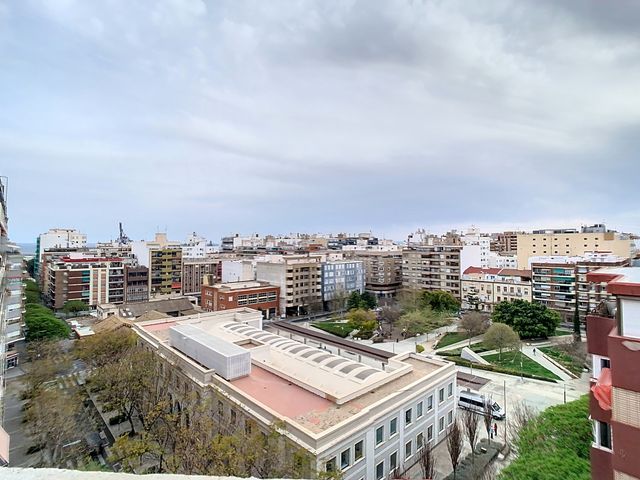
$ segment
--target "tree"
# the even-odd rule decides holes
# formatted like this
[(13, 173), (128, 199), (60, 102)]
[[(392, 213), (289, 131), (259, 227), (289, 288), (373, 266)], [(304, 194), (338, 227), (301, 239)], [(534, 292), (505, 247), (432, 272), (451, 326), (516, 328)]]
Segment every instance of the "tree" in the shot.
[(377, 305), (377, 301), (376, 297), (372, 294), (368, 292), (361, 293), (357, 290), (352, 292), (349, 296), (347, 300), (347, 310), (358, 309), (363, 309), (370, 310), (374, 309)]
[(27, 279), (25, 283), (25, 288), (26, 304), (41, 304), (42, 302), (40, 289), (37, 283), (31, 279)]
[(457, 312), (460, 307), (459, 301), (449, 292), (438, 290), (431, 291), (427, 290), (427, 291), (422, 292), (421, 301), (421, 305), (423, 308), (428, 307), (437, 312), (446, 313)]
[(447, 319), (437, 314), (429, 309), (421, 309), (408, 312), (402, 315), (396, 324), (406, 333), (404, 334), (409, 337), (430, 332), (435, 328), (448, 324)]
[(463, 410), (462, 413), (462, 423), (464, 431), (466, 437), (471, 449), (472, 461), (472, 467), (475, 472), (475, 447), (478, 431), (479, 419), (480, 417), (472, 410)]
[(503, 349), (516, 349), (519, 345), (520, 339), (517, 333), (512, 328), (505, 324), (499, 323), (495, 323), (484, 333), (483, 341), (486, 346), (492, 349), (498, 349), (500, 360)]
[(451, 462), (455, 479), (458, 466), (463, 447), (463, 439), (462, 432), (457, 417), (451, 428), (447, 437), (447, 448)]
[(399, 319), (401, 315), (400, 307), (395, 306), (383, 306), (378, 313), (378, 317), (381, 322), (391, 325), (394, 325)]
[(87, 311), (89, 309), (88, 305), (84, 302), (80, 300), (70, 300), (64, 303), (62, 310), (68, 314), (75, 314), (81, 312)]
[(361, 309), (353, 309), (348, 312), (346, 316), (349, 327), (355, 330), (358, 330), (358, 336), (362, 338), (370, 337), (377, 326), (377, 319), (375, 313), (369, 310)]
[(371, 310), (377, 307), (377, 300), (375, 296), (369, 292), (365, 291), (365, 292), (361, 294), (361, 308), (366, 308)]
[(99, 398), (103, 403), (106, 409), (110, 411), (115, 411), (129, 421), (131, 429), (130, 434), (135, 434), (134, 416), (137, 407), (146, 393), (146, 382), (149, 376), (155, 374), (153, 353), (147, 351), (140, 348), (132, 348), (125, 352), (113, 362), (105, 365), (95, 371), (91, 378), (99, 392)]
[(421, 309), (422, 303), (421, 305), (422, 291), (415, 289), (403, 289), (398, 293), (397, 300), (399, 306), (402, 313), (406, 313), (412, 311)]
[(547, 337), (553, 335), (561, 319), (560, 315), (556, 312), (539, 303), (533, 303), (523, 300), (516, 300), (512, 302), (504, 301), (495, 306), (492, 316), (493, 323), (503, 323), (509, 325), (519, 334), (521, 338), (532, 338)]
[(60, 349), (57, 342), (49, 340), (30, 341), (27, 345), (27, 353), (30, 361), (22, 364), (22, 368), (26, 371), (23, 380), (24, 385), (23, 398), (32, 399), (38, 396), (46, 383), (54, 379), (56, 375), (66, 371), (69, 367), (71, 362), (67, 355), (60, 355)]
[(426, 479), (433, 479), (435, 475), (435, 457), (431, 443), (430, 441), (425, 443), (423, 439), (422, 443), (422, 447), (419, 453), (419, 462), (423, 477)]
[(482, 416), (484, 424), (488, 442), (491, 443), (491, 434), (493, 419), (493, 401), (491, 397), (487, 397), (485, 401), (482, 412)]
[(460, 327), (467, 332), (469, 339), (469, 344), (471, 344), (471, 338), (482, 333), (486, 332), (490, 325), (489, 317), (478, 312), (471, 312), (462, 316), (460, 323)]
[(349, 296), (347, 300), (347, 310), (360, 309), (362, 304), (362, 300), (360, 292), (356, 290), (352, 292)]
[(70, 329), (65, 322), (55, 317), (51, 310), (41, 305), (31, 303), (26, 305), (26, 311), (24, 319), (27, 330), (26, 337), (27, 341), (50, 339), (65, 338), (70, 334)]
[(35, 263), (35, 258), (30, 258), (26, 263), (26, 268), (28, 272), (30, 277), (34, 278), (35, 276), (35, 269), (34, 271)]
[(508, 430), (511, 448), (514, 450), (514, 453), (518, 453), (517, 447), (519, 443), (520, 432), (524, 430), (527, 426), (537, 418), (538, 414), (536, 410), (528, 405), (524, 402), (517, 402), (511, 409), (509, 420), (505, 425)]
[(77, 356), (91, 366), (100, 368), (115, 361), (135, 346), (137, 336), (129, 328), (123, 328), (90, 336), (77, 342), (76, 347), (76, 352)]
[(29, 403), (25, 413), (25, 421), (27, 425), (27, 429), (38, 445), (43, 447), (44, 463), (53, 466), (64, 465), (63, 457), (71, 452), (63, 448), (81, 437), (82, 430), (76, 420), (80, 407), (80, 401), (63, 390), (55, 388), (43, 389)]

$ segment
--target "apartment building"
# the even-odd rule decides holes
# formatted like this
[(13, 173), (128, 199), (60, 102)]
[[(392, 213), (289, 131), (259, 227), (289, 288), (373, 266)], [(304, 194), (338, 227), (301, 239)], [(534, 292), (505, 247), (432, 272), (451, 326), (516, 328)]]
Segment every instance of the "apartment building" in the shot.
[[(420, 446), (425, 443), (437, 444), (445, 438), (456, 417), (456, 370), (452, 363), (411, 353), (400, 354), (374, 361), (360, 345), (353, 344), (363, 361), (342, 356), (303, 342), (262, 330), (260, 313), (247, 307), (177, 319), (149, 321), (135, 324), (133, 329), (144, 344), (166, 362), (165, 374), (171, 379), (171, 393), (182, 411), (189, 412), (189, 399), (196, 397), (199, 404), (214, 398), (211, 415), (244, 430), (251, 423), (264, 430), (278, 422), (287, 433), (288, 441), (308, 452), (312, 463), (310, 470), (331, 472), (341, 470), (343, 480), (386, 479), (396, 467), (403, 471), (418, 461)], [(219, 368), (223, 363), (234, 368)]]
[(488, 257), (487, 267), (492, 268), (503, 268), (518, 269), (517, 254), (501, 253), (490, 251)]
[(24, 287), (25, 267), (23, 258), (19, 248), (14, 244), (10, 243), (6, 245), (7, 252), (6, 257), (5, 284), (4, 286), (5, 324), (4, 338), (5, 352), (5, 368), (9, 369), (18, 366), (19, 362), (19, 345), (25, 340), (23, 316), (25, 312), (24, 297)]
[(180, 294), (182, 289), (182, 248), (180, 242), (172, 241), (168, 240), (166, 233), (156, 233), (153, 241), (135, 241), (131, 243), (132, 247), (132, 251), (136, 257), (140, 265), (148, 267), (149, 271), (149, 288), (150, 296), (173, 294)]
[(149, 301), (149, 269), (144, 266), (135, 266), (125, 265), (125, 277), (124, 281), (125, 285), (125, 303), (144, 302)]
[(627, 235), (605, 230), (603, 226), (599, 226), (603, 228), (583, 227), (580, 232), (573, 229), (547, 230), (539, 230), (532, 233), (519, 233), (517, 239), (518, 269), (530, 268), (530, 258), (537, 256), (581, 256), (588, 252), (609, 252), (619, 257), (630, 258), (633, 248), (633, 240)]
[(588, 252), (581, 256), (569, 257), (565, 256), (531, 257), (531, 263), (533, 278), (533, 301), (540, 303), (558, 312), (567, 320), (572, 319), (577, 308), (581, 320), (585, 319), (587, 314), (595, 308), (601, 301), (609, 298), (607, 292), (586, 280), (588, 272), (605, 267), (622, 267), (630, 265), (630, 259), (603, 252)]
[(478, 228), (472, 227), (459, 237), (463, 247), (460, 254), (460, 270), (463, 271), (467, 268), (473, 266), (478, 266), (484, 268), (489, 267), (490, 249), (491, 239), (489, 235), (482, 234)]
[(256, 280), (266, 282), (280, 287), (280, 313), (288, 315), (299, 315), (322, 309), (322, 255), (269, 255), (261, 257), (256, 262)]
[(48, 289), (45, 293), (45, 298), (49, 306), (54, 309), (61, 309), (67, 301), (77, 300), (82, 301), (92, 308), (105, 303), (120, 304), (125, 302), (125, 265), (122, 258), (101, 258), (79, 253), (72, 253), (67, 256), (48, 261), (47, 270), (49, 278), (48, 283)]
[(182, 245), (182, 257), (192, 259), (209, 257), (217, 252), (217, 247), (213, 245), (214, 244), (206, 239), (206, 238), (199, 235), (195, 232), (193, 232)]
[(280, 287), (265, 282), (253, 281), (239, 281), (241, 282), (223, 283), (218, 283), (211, 285), (202, 285), (201, 306), (204, 311), (212, 311), (229, 310), (241, 307), (248, 307), (260, 311), (265, 319), (276, 318), (279, 314), (279, 309)]
[(256, 276), (256, 259), (241, 259), (223, 259), (220, 268), (220, 278), (223, 283), (237, 282), (244, 281), (255, 280)]
[(463, 272), (461, 279), (462, 308), (475, 309), (477, 304), (478, 310), (492, 312), (497, 304), (504, 301), (524, 300), (532, 302), (532, 271), (502, 268), (492, 268), (470, 267)]
[(221, 259), (213, 257), (202, 257), (198, 258), (183, 258), (182, 263), (182, 294), (200, 297), (203, 284), (204, 276), (213, 277), (214, 281), (219, 281), (218, 275)]
[[(354, 292), (364, 293), (365, 289), (365, 283), (364, 262), (359, 260), (328, 260), (322, 264), (321, 270), (322, 280), (322, 298), (325, 305), (325, 309), (331, 309), (336, 307), (335, 303), (345, 303), (347, 296)], [(345, 305), (338, 305), (337, 308), (343, 308)]]
[(525, 232), (506, 231), (508, 232), (503, 232), (492, 234), (492, 239), (490, 247), (492, 251), (500, 253), (511, 254), (517, 254), (518, 238), (518, 234)]
[(362, 261), (364, 270), (365, 286), (366, 291), (375, 295), (379, 298), (389, 298), (395, 296), (402, 286), (402, 251), (397, 245), (385, 246), (369, 247), (366, 249), (349, 249), (344, 246), (343, 251), (347, 257), (355, 260)]
[(612, 303), (605, 302), (587, 316), (587, 345), (593, 361), (590, 395), (590, 417), (593, 423), (594, 440), (590, 452), (592, 479), (597, 480), (630, 480), (640, 478), (640, 458), (637, 454), (640, 443), (640, 377), (637, 372), (640, 361), (640, 267), (604, 268), (587, 273), (587, 280), (604, 289), (617, 300)]
[(86, 247), (87, 241), (87, 236), (74, 229), (55, 228), (39, 235), (36, 241), (36, 250), (34, 260), (34, 273), (37, 278), (40, 274), (40, 267), (42, 260), (42, 256), (45, 251), (52, 249), (81, 249)]
[(7, 465), (9, 461), (10, 439), (4, 428), (5, 412), (5, 376), (6, 368), (16, 365), (18, 360), (15, 346), (22, 338), (23, 290), (22, 284), (23, 276), (23, 262), (18, 247), (9, 241), (7, 205), (7, 177), (0, 177), (0, 467)]
[(447, 291), (457, 298), (461, 299), (460, 284), (461, 264), (460, 260), (462, 244), (448, 244), (444, 242), (428, 245), (415, 246), (404, 250), (402, 254), (402, 284), (404, 288)]

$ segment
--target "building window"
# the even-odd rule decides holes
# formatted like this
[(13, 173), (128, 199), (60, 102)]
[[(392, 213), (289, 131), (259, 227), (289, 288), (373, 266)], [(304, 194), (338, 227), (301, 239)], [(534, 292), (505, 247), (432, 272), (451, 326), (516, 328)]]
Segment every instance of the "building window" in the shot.
[(340, 460), (341, 469), (343, 470), (349, 467), (351, 463), (351, 449), (347, 449), (343, 451), (342, 452), (340, 456), (341, 462)]
[(412, 455), (412, 442), (410, 439), (405, 445), (405, 460), (409, 459)]
[(453, 383), (449, 383), (447, 389), (447, 396), (450, 398), (453, 394)]
[(595, 443), (598, 447), (607, 449), (611, 450), (612, 448), (611, 428), (608, 423), (595, 420), (595, 425), (594, 423), (595, 431), (594, 433), (595, 437)]
[(439, 403), (445, 402), (444, 401), (444, 388), (440, 388), (442, 389), (439, 389)]
[(389, 464), (390, 471), (393, 472), (398, 466), (398, 462), (397, 460), (398, 456), (398, 452), (396, 451), (390, 455)]
[(326, 472), (335, 472), (336, 470), (336, 457), (332, 457), (329, 461), (326, 462), (325, 467)]
[(433, 438), (433, 425), (429, 425), (427, 429), (427, 441), (431, 441)]
[(376, 436), (375, 434), (376, 440), (376, 446), (382, 444), (384, 440), (384, 426), (381, 426), (376, 429)]
[(397, 432), (397, 418), (393, 418), (390, 422), (390, 428), (389, 435), (390, 437), (394, 436)]
[(410, 408), (405, 411), (405, 425), (410, 425), (412, 422), (412, 409)]
[(418, 451), (422, 449), (424, 445), (424, 435), (422, 432), (418, 434), (416, 438), (416, 450)]
[(453, 411), (449, 411), (447, 415), (447, 425), (451, 425), (453, 422)]
[(439, 433), (443, 432), (444, 428), (444, 417), (440, 417), (439, 420)]
[(376, 480), (383, 480), (384, 476), (384, 460), (376, 465)]
[(423, 403), (422, 401), (418, 403), (416, 409), (416, 418), (421, 418), (423, 415)]
[(428, 412), (432, 410), (433, 408), (433, 395), (430, 395), (427, 399), (427, 410)]
[(363, 458), (363, 442), (362, 440), (358, 442), (357, 442), (354, 447), (354, 462), (356, 462), (361, 459)]

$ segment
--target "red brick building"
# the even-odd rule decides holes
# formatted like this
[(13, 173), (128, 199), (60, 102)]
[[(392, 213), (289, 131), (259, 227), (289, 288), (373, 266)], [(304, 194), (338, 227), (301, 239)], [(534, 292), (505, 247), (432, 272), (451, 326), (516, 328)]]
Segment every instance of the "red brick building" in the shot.
[(254, 281), (245, 281), (241, 282), (220, 283), (212, 285), (202, 285), (201, 306), (205, 311), (217, 311), (237, 308), (243, 306), (259, 310), (263, 313), (264, 318), (273, 318), (279, 316), (279, 301), (280, 287), (266, 282)]
[(608, 303), (603, 302), (593, 313), (587, 316), (587, 334), (588, 350), (594, 360), (590, 396), (590, 415), (594, 425), (594, 442), (591, 449), (592, 479), (597, 480), (631, 480), (640, 479), (640, 268), (607, 268), (587, 273), (587, 280), (599, 285), (615, 296), (615, 300)]

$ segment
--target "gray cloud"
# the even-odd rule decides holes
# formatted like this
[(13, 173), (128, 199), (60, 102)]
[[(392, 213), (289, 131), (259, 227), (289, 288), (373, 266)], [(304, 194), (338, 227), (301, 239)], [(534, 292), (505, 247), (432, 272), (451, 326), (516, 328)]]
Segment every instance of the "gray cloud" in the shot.
[(174, 237), (196, 229), (213, 237), (232, 231), (287, 232), (291, 230), (375, 230), (400, 238), (417, 225), (436, 229), (475, 223), (489, 228), (606, 220), (617, 228), (640, 231), (640, 218), (630, 206), (639, 202), (635, 179), (640, 100), (636, 92), (640, 78), (639, 41), (634, 30), (639, 8), (633, 3), (500, 1), (474, 3), (427, 1), (220, 1), (82, 2), (78, 0), (0, 2), (0, 154), (3, 174), (10, 175), (12, 235), (25, 242), (49, 227), (70, 225), (86, 230), (94, 240), (111, 236), (117, 220), (123, 220), (133, 238), (148, 237), (157, 226), (167, 226)]

